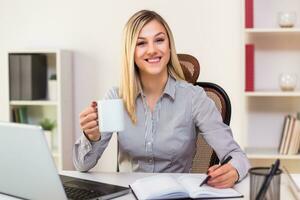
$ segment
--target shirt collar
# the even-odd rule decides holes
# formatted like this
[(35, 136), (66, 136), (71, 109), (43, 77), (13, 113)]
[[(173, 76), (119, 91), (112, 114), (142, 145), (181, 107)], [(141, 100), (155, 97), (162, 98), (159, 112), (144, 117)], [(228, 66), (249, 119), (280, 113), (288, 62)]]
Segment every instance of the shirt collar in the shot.
[[(163, 96), (165, 94), (169, 96), (174, 100), (175, 99), (175, 95), (176, 81), (170, 74), (168, 77), (168, 79), (166, 85), (163, 92)], [(141, 96), (145, 96), (143, 92), (141, 86), (137, 95), (137, 97), (141, 95)]]
[(164, 89), (163, 95), (164, 94), (166, 94), (169, 95), (174, 101), (175, 97), (175, 91), (176, 81), (173, 77), (169, 75), (167, 83)]

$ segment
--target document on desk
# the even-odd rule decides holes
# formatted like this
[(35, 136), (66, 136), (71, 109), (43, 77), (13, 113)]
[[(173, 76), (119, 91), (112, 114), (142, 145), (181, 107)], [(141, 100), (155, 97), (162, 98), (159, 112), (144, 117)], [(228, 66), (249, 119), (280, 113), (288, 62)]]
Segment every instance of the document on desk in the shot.
[(130, 184), (130, 186), (137, 199), (164, 199), (195, 198), (199, 199), (216, 198), (240, 198), (244, 196), (232, 188), (223, 189), (219, 189), (204, 185), (201, 187), (198, 185), (203, 181), (206, 176), (204, 175), (193, 175), (187, 174), (180, 176), (177, 178), (171, 175), (161, 174), (136, 180), (134, 183)]
[(294, 196), (298, 199), (300, 199), (300, 174), (291, 174), (290, 177), (291, 178), (290, 182), (290, 186), (292, 190)]
[(286, 167), (283, 166), (282, 168), (284, 172), (287, 177), (288, 182), (291, 190), (293, 194), (296, 199), (300, 199), (300, 174), (290, 174)]
[(300, 174), (293, 174), (292, 177), (296, 184), (300, 191)]

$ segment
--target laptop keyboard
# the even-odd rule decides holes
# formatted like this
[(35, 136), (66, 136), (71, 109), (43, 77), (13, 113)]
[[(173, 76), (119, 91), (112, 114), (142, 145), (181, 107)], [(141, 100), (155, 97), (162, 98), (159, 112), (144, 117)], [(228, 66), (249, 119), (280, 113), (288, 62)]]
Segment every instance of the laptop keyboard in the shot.
[(95, 192), (97, 191), (81, 189), (72, 187), (64, 186), (64, 189), (68, 198), (68, 199), (81, 200), (85, 200), (95, 198), (101, 196), (101, 193)]

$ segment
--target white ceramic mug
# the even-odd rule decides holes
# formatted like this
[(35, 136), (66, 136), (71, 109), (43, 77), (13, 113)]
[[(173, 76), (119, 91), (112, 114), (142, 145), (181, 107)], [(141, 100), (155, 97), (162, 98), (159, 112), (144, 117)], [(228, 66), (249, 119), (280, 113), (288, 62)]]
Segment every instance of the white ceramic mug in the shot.
[(110, 99), (108, 100), (103, 100), (97, 101), (98, 113), (99, 126), (100, 132), (119, 132), (124, 130), (124, 109), (123, 100), (121, 99)]

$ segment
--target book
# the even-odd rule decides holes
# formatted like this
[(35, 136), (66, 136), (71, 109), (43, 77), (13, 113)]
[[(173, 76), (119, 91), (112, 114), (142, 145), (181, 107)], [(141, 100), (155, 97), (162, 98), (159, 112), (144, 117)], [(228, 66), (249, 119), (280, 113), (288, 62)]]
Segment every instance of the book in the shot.
[(18, 108), (12, 108), (12, 118), (13, 122), (20, 123), (20, 118)]
[(10, 100), (20, 100), (21, 98), (21, 93), (20, 89), (21, 85), (20, 80), (21, 80), (20, 73), (20, 56), (18, 55), (9, 54), (9, 84)]
[(41, 54), (23, 54), (25, 55), (20, 55), (21, 71), (21, 99), (24, 100), (29, 100), (46, 99), (47, 77), (47, 65), (46, 56)]
[(252, 44), (246, 44), (245, 49), (245, 84), (245, 91), (254, 91), (254, 56), (254, 45)]
[(280, 143), (278, 148), (278, 152), (281, 153), (283, 150), (283, 141), (286, 133), (284, 132), (286, 132), (288, 127), (289, 119), (288, 115), (287, 114), (284, 118), (283, 126), (281, 134)]
[(248, 28), (253, 28), (253, 8), (254, 10), (253, 0), (245, 0), (245, 27)]
[(24, 124), (28, 123), (27, 111), (27, 107), (26, 106), (22, 106), (18, 108), (18, 112), (20, 120), (20, 123), (26, 123)]
[(199, 186), (199, 185), (206, 177), (206, 175), (194, 174), (184, 174), (177, 177), (173, 176), (169, 174), (161, 174), (139, 179), (134, 182), (130, 186), (133, 192), (137, 199), (172, 199), (191, 198), (195, 199), (222, 198), (241, 198), (244, 196), (237, 191), (231, 188), (221, 189), (214, 188), (207, 185)]
[(294, 131), (295, 124), (296, 118), (295, 116), (291, 116), (291, 118), (289, 128), (287, 133), (287, 137), (286, 142), (284, 146), (283, 154), (287, 155), (288, 153), (288, 151), (290, 147), (291, 140), (292, 134)]
[(287, 115), (285, 118), (283, 131), (282, 133), (282, 137), (280, 143), (279, 152), (280, 154), (284, 154), (284, 151), (286, 143), (287, 137), (290, 127), (290, 122), (292, 117), (291, 115)]
[(295, 119), (295, 121), (293, 131), (291, 135), (290, 142), (288, 148), (287, 154), (289, 155), (293, 155), (298, 153), (299, 144), (298, 143), (298, 136), (300, 132), (300, 121), (297, 119)]

